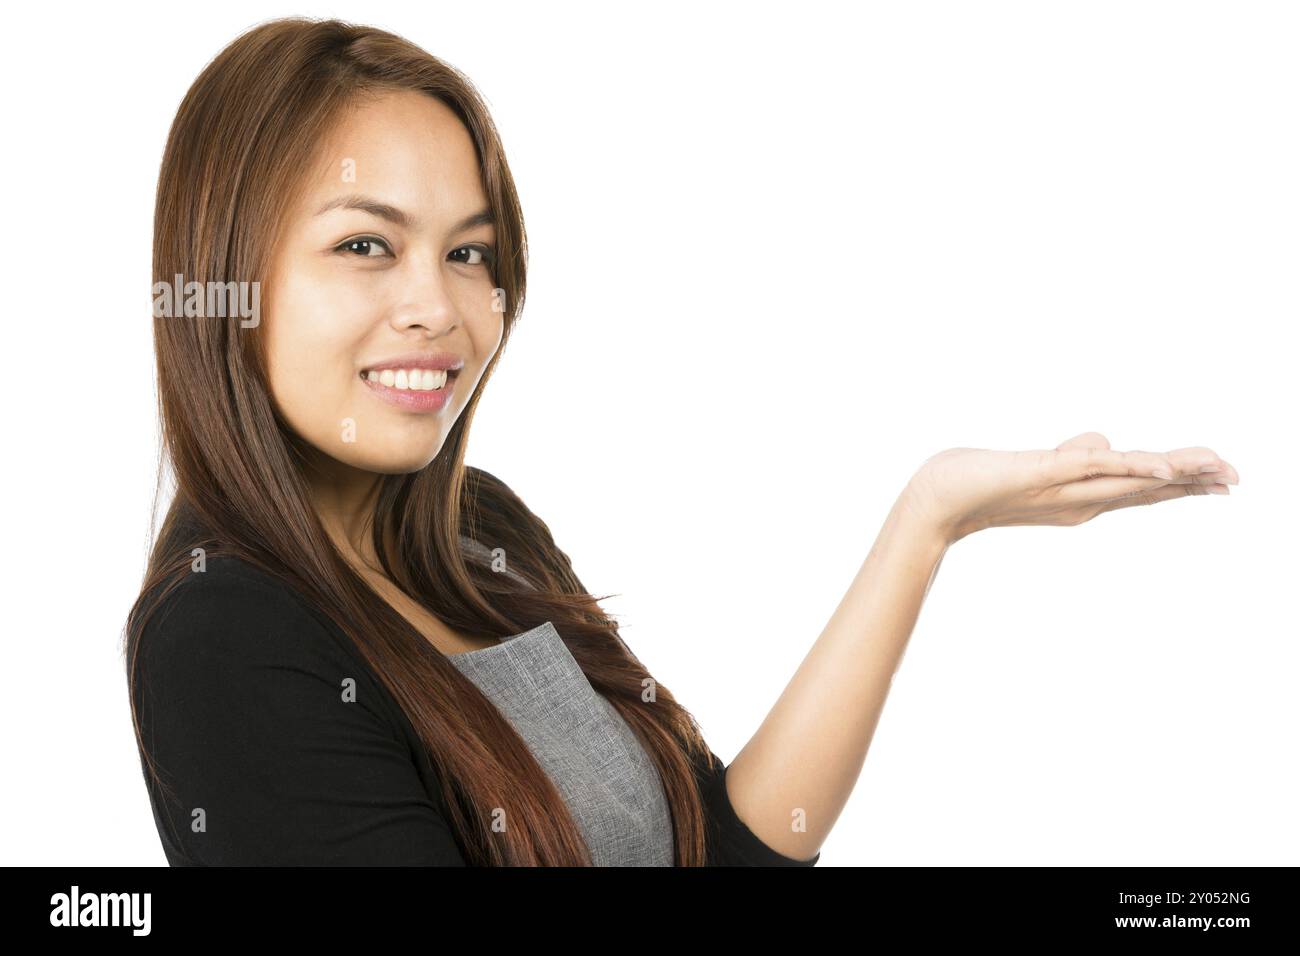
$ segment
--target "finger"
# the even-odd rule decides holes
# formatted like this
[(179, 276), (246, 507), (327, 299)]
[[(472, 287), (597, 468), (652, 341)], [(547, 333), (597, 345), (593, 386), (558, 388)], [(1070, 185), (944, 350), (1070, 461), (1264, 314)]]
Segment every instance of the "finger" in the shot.
[(1239, 484), (1240, 479), (1237, 470), (1228, 462), (1226, 460), (1220, 459), (1221, 465), (1226, 467), (1226, 470), (1231, 479), (1230, 484)]
[[(1207, 486), (1224, 481), (1226, 477), (1218, 467), (1209, 472), (1201, 472), (1208, 459), (1204, 452), (1179, 451), (1169, 454), (1168, 471), (1128, 477), (1102, 476), (1067, 483), (1054, 489), (1058, 500), (1069, 504), (1106, 501), (1135, 494), (1160, 487), (1167, 484)], [(1151, 455), (1152, 453), (1134, 452), (1133, 455)], [(1166, 473), (1170, 477), (1160, 477)]]
[(1086, 432), (1075, 436), (1057, 446), (1057, 450), (1074, 447), (1110, 449), (1110, 445), (1105, 436), (1097, 432)]
[(1236, 469), (1226, 460), (1220, 459), (1216, 465), (1204, 466), (1198, 469), (1195, 477), (1206, 483), (1222, 482), (1228, 484), (1239, 484), (1239, 476)]
[(1165, 483), (1180, 484), (1188, 484), (1192, 483), (1206, 485), (1218, 483), (1230, 484), (1239, 484), (1230, 470), (1226, 468), (1220, 468), (1209, 472), (1177, 477), (1171, 482)]
[(1174, 487), (1182, 493), (1196, 493), (1194, 488), (1191, 492), (1181, 491), (1188, 486), (1204, 489), (1217, 484), (1228, 484), (1228, 477), (1224, 472), (1203, 474), (1181, 475), (1170, 481), (1151, 477), (1143, 478), (1104, 477), (1081, 481), (1059, 486), (1054, 490), (1058, 501), (1067, 504), (1078, 504), (1095, 503), (1133, 496), (1165, 487)]
[(1035, 476), (1037, 487), (1043, 487), (1100, 478), (1104, 476), (1127, 477), (1158, 477), (1170, 480), (1180, 471), (1179, 465), (1165, 455), (1140, 451), (1115, 451), (1110, 449), (1070, 447), (1065, 449), (1039, 453), (1037, 474)]
[(1217, 460), (1218, 456), (1213, 450), (1205, 446), (1191, 446), (1172, 450), (1167, 453), (1172, 456), (1177, 456), (1181, 458), (1204, 458), (1212, 460)]
[(1221, 471), (1230, 471), (1234, 480), (1238, 477), (1232, 467), (1221, 458), (1214, 450), (1204, 446), (1195, 446), (1186, 448), (1174, 449), (1165, 454), (1180, 465), (1180, 471), (1207, 473)]
[(1138, 505), (1147, 505), (1177, 498), (1215, 494), (1230, 494), (1227, 484), (1202, 485), (1172, 485), (1168, 484), (1157, 488), (1119, 498), (1103, 503), (1097, 514)]
[(1234, 467), (1230, 463), (1223, 459), (1219, 458), (1216, 463), (1203, 465), (1199, 470), (1201, 474), (1222, 475), (1227, 477), (1227, 483), (1234, 484), (1239, 484), (1239, 475)]

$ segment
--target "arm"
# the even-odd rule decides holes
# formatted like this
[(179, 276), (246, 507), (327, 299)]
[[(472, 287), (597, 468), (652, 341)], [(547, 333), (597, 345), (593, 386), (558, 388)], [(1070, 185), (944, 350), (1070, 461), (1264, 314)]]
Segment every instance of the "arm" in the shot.
[[(977, 530), (1013, 525), (1078, 525), (1108, 511), (1205, 494), (1213, 484), (1238, 481), (1235, 469), (1209, 449), (1197, 446), (1164, 453), (1112, 451), (1104, 436), (1089, 431), (1051, 450), (1009, 451), (963, 448), (946, 450), (926, 461), (894, 504), (875, 543), (828, 624), (757, 731), (729, 766), (726, 785), (736, 813), (765, 844), (790, 857), (804, 859), (817, 852), (841, 811), (857, 779), (895, 673), (926, 596), (949, 545)], [(791, 825), (800, 809), (806, 827), (799, 831)]]
[[(147, 775), (147, 785), (160, 837), (171, 865), (465, 865), (449, 828), (424, 789), (408, 748), (375, 703), (379, 691), (362, 669), (290, 594), (214, 560), (207, 571), (182, 585), (153, 617), (141, 640), (138, 694), (143, 739), (175, 797), (164, 795)], [(356, 679), (356, 701), (344, 701), (344, 679)]]
[[(781, 855), (811, 864), (846, 803), (859, 774), (892, 681), (930, 585), (947, 548), (938, 532), (911, 511), (905, 496), (899, 496), (878, 537), (826, 627), (753, 737), (727, 768), (726, 789), (735, 812), (762, 841)], [(800, 808), (806, 829), (797, 831), (792, 825)]]
[(726, 790), (726, 778), (729, 767), (710, 750), (708, 764), (698, 758), (694, 765), (701, 792), (706, 819), (706, 866), (795, 866), (812, 867), (819, 861), (820, 852), (808, 859), (797, 859), (783, 855), (761, 840), (737, 814)]

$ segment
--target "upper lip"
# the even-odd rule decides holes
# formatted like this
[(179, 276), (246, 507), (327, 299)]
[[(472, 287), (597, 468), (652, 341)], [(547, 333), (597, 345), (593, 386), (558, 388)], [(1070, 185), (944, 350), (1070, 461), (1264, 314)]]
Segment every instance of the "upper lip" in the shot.
[(368, 364), (363, 367), (362, 372), (374, 371), (408, 369), (418, 369), (460, 371), (464, 364), (464, 359), (455, 353), (447, 352), (435, 352), (433, 353), (412, 353)]

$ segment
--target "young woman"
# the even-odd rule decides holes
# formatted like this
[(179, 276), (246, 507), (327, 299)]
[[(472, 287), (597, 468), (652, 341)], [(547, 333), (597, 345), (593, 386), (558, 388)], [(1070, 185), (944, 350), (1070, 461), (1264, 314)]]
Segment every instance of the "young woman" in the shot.
[(1206, 447), (1159, 453), (1114, 451), (1094, 432), (1038, 452), (951, 449), (926, 460), (901, 494), (846, 596), (763, 724), (729, 766), (709, 749), (689, 712), (635, 658), (539, 518), (499, 479), (463, 462), (474, 410), (523, 308), (526, 271), (525, 225), (495, 126), (469, 80), (398, 36), (354, 25), (293, 19), (267, 23), (238, 38), (205, 69), (183, 100), (166, 145), (157, 192), (154, 253), (156, 358), (165, 450), (177, 487), (126, 630), (126, 661), (137, 737), (158, 830), (171, 864), (813, 865), (856, 780), (899, 659), (947, 546), (981, 528), (1015, 524), (1076, 525), (1108, 510), (1219, 490), (1238, 480), (1234, 469)]

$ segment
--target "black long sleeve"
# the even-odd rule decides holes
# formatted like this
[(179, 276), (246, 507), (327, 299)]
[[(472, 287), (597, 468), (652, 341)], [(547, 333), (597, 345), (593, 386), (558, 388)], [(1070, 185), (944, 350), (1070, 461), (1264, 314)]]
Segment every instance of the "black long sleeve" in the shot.
[[(296, 599), (277, 583), (218, 558), (170, 597), (147, 627), (141, 645), (138, 702), (143, 738), (177, 797), (168, 800), (150, 783), (150, 796), (164, 850), (171, 865), (465, 865), (451, 832), (424, 786), (407, 746), (378, 704), (387, 694)], [(356, 702), (344, 702), (344, 680), (356, 679)]]
[[(171, 865), (465, 865), (442, 808), (427, 761), (415, 760), (420, 743), (399, 707), (340, 631), (308, 608), (291, 589), (237, 559), (217, 557), (173, 592), (150, 620), (141, 639), (136, 700), (144, 742), (174, 794), (164, 794), (146, 773), (147, 788), (164, 851)], [(712, 769), (698, 769), (709, 822), (709, 865), (812, 866), (821, 855), (803, 862), (780, 855), (759, 840), (736, 815), (725, 791), (725, 766), (718, 760)], [(356, 680), (355, 702), (344, 700), (344, 681)]]

